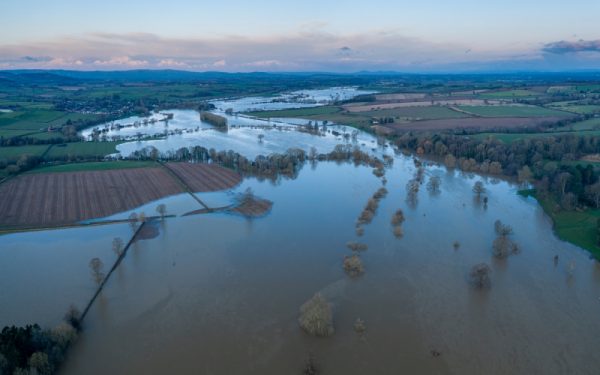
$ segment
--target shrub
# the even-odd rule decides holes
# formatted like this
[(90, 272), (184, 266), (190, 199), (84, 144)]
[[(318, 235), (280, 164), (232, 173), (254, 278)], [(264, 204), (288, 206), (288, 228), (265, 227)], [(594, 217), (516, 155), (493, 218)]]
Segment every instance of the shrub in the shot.
[(364, 273), (364, 267), (362, 261), (358, 255), (355, 254), (351, 256), (345, 256), (343, 264), (343, 267), (347, 274), (352, 277), (357, 277)]
[(485, 263), (480, 263), (473, 266), (469, 274), (470, 282), (475, 286), (479, 288), (488, 287), (491, 285), (489, 275), (491, 271), (490, 267)]
[(357, 318), (355, 322), (353, 327), (356, 333), (357, 333), (360, 335), (364, 334), (366, 330), (366, 327), (365, 323), (362, 319), (358, 318)]
[(392, 217), (391, 222), (391, 224), (395, 226), (398, 225), (402, 224), (405, 220), (405, 218), (402, 210), (400, 209), (398, 209), (394, 214)]
[(346, 245), (351, 251), (356, 252), (365, 251), (368, 249), (368, 245), (364, 244), (365, 243), (352, 242), (348, 242)]
[(324, 337), (334, 335), (333, 318), (331, 306), (320, 293), (317, 293), (300, 307), (299, 325), (303, 330), (313, 336)]
[(393, 230), (393, 233), (396, 238), (400, 238), (403, 237), (403, 230), (401, 226), (395, 226)]

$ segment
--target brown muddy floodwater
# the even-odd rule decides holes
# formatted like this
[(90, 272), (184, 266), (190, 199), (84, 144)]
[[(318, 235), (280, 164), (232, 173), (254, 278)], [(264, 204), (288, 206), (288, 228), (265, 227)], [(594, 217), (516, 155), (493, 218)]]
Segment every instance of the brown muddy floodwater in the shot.
[[(278, 185), (246, 179), (235, 191), (251, 187), (257, 196), (271, 200), (274, 206), (268, 216), (252, 220), (224, 213), (179, 217), (161, 222), (147, 239), (135, 242), (86, 317), (84, 330), (60, 373), (67, 374), (300, 374), (310, 355), (321, 374), (597, 374), (600, 364), (597, 348), (600, 335), (600, 266), (582, 250), (559, 240), (552, 234), (551, 223), (536, 202), (516, 195), (516, 188), (505, 182), (484, 180), (489, 200), (487, 209), (474, 198), (471, 186), (482, 177), (463, 175), (430, 165), (425, 171), (425, 183), (434, 174), (442, 179), (440, 194), (430, 194), (422, 184), (416, 204), (406, 203), (406, 184), (416, 171), (411, 159), (397, 155), (394, 166), (387, 173), (389, 195), (381, 200), (377, 214), (359, 239), (354, 232), (356, 219), (381, 182), (367, 168), (323, 162), (314, 167), (305, 166), (296, 180), (284, 180)], [(110, 257), (110, 240), (128, 227), (106, 226), (89, 228), (17, 234), (1, 237), (2, 323), (40, 322), (50, 324), (59, 320), (69, 303), (83, 305), (93, 289), (87, 266), (87, 258), (103, 253)], [(298, 327), (299, 307), (318, 291), (333, 304), (334, 335), (327, 338), (312, 338)], [(521, 252), (504, 260), (493, 259), (491, 247), (497, 218), (512, 226)], [(348, 241), (362, 241), (370, 247), (360, 254), (366, 270), (362, 277), (348, 278), (342, 267)], [(471, 266), (486, 261), (492, 269), (490, 289), (478, 290), (467, 283)], [(390, 218), (399, 207), (405, 212), (404, 235), (400, 240), (393, 235)], [(366, 331), (361, 337), (353, 329), (357, 317), (365, 321)], [(231, 195), (210, 193), (205, 201), (227, 201)], [(573, 275), (569, 275), (568, 264), (575, 264)]]

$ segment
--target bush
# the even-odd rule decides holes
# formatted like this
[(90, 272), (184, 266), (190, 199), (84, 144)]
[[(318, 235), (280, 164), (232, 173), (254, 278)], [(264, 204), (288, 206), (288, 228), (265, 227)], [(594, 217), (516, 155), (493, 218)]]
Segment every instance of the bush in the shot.
[(358, 255), (355, 254), (351, 256), (345, 256), (343, 264), (343, 267), (347, 274), (352, 277), (357, 277), (364, 273), (364, 267), (362, 261)]
[(394, 214), (392, 217), (391, 222), (392, 225), (395, 226), (402, 224), (405, 220), (405, 218), (402, 210), (400, 209), (398, 209)]
[(393, 230), (393, 233), (396, 238), (400, 238), (403, 237), (403, 230), (401, 226), (395, 226)]
[(473, 266), (469, 274), (470, 282), (475, 286), (479, 288), (488, 287), (491, 285), (489, 274), (491, 272), (491, 268), (485, 263), (480, 263)]
[(300, 307), (299, 325), (304, 331), (313, 336), (324, 337), (334, 335), (333, 318), (331, 306), (320, 293), (317, 293)]
[(365, 251), (368, 249), (368, 245), (362, 243), (354, 242), (349, 242), (345, 245), (352, 251), (355, 252)]

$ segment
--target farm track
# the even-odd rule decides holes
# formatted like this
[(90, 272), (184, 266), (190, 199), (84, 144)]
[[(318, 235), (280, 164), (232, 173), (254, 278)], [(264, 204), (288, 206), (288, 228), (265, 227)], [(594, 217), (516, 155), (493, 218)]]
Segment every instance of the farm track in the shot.
[[(234, 187), (241, 182), (241, 177), (235, 172), (215, 165), (182, 163), (167, 163), (164, 168), (158, 167), (112, 170), (29, 174), (12, 178), (0, 185), (0, 228), (10, 230), (30, 228), (69, 226), (87, 220), (111, 216), (117, 213), (127, 211), (164, 197), (188, 192), (197, 199), (193, 193), (222, 190)], [(210, 209), (198, 199), (205, 208)]]

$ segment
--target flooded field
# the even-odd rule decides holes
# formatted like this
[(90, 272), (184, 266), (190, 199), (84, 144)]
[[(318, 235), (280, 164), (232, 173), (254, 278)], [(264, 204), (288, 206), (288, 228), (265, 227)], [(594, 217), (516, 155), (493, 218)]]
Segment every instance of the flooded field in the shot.
[[(536, 203), (516, 195), (514, 186), (486, 181), (489, 199), (487, 210), (475, 200), (471, 189), (474, 179), (431, 166), (425, 175), (442, 177), (440, 194), (420, 191), (416, 205), (406, 203), (405, 185), (415, 170), (410, 159), (399, 157), (388, 175), (388, 196), (382, 200), (377, 215), (359, 239), (354, 232), (355, 220), (368, 198), (381, 184), (366, 168), (326, 163), (304, 168), (296, 180), (283, 180), (280, 185), (248, 179), (238, 189), (252, 188), (257, 195), (268, 197), (275, 203), (270, 216), (252, 221), (225, 214), (202, 215), (165, 221), (157, 238), (140, 242), (127, 256), (118, 277), (111, 281), (86, 320), (86, 331), (74, 349), (63, 373), (215, 373), (298, 374), (310, 354), (323, 373), (395, 373), (399, 372), (456, 373), (567, 373), (592, 374), (600, 365), (594, 347), (599, 331), (594, 319), (600, 311), (600, 267), (581, 250), (555, 239), (547, 218)], [(298, 328), (298, 308), (317, 291), (333, 303), (334, 335), (328, 338), (312, 338)], [(513, 226), (521, 252), (504, 260), (494, 260), (491, 248), (497, 218)], [(363, 276), (352, 280), (341, 268), (348, 240), (367, 243), (369, 249), (361, 254), (366, 269)], [(491, 288), (480, 291), (467, 283), (470, 266), (483, 261), (491, 265)], [(405, 210), (404, 237), (396, 239), (389, 220), (397, 208)], [(362, 337), (353, 330), (356, 318), (364, 320), (367, 329)], [(576, 263), (576, 271), (570, 276), (567, 265)], [(559, 256), (558, 265), (553, 263), (554, 254)], [(133, 343), (122, 348), (121, 342)]]
[[(596, 374), (600, 364), (596, 346), (600, 332), (600, 264), (589, 258), (588, 253), (555, 237), (549, 219), (535, 201), (515, 194), (519, 188), (507, 182), (461, 173), (428, 163), (419, 170), (413, 158), (393, 153), (391, 146), (378, 145), (372, 136), (359, 132), (354, 140), (334, 135), (318, 136), (303, 132), (240, 127), (213, 138), (194, 138), (215, 131), (194, 133), (183, 144), (234, 150), (248, 156), (295, 147), (320, 147), (324, 151), (338, 143), (350, 142), (376, 155), (393, 155), (393, 163), (385, 172), (387, 194), (380, 195), (374, 215), (357, 234), (356, 220), (383, 183), (368, 167), (333, 162), (306, 163), (295, 179), (282, 178), (276, 182), (247, 178), (230, 190), (195, 194), (210, 207), (226, 206), (247, 190), (274, 203), (268, 215), (253, 219), (222, 212), (183, 216), (186, 212), (201, 208), (188, 193), (163, 199), (172, 218), (153, 223), (152, 235), (135, 242), (86, 316), (82, 335), (69, 354), (61, 374), (197, 374), (301, 374), (309, 361), (322, 374)], [(98, 256), (108, 265), (115, 256), (110, 249), (113, 236), (128, 240), (132, 230), (125, 224), (3, 235), (0, 251), (0, 321), (6, 324), (56, 323), (71, 303), (83, 308), (95, 290), (86, 262)], [(300, 307), (318, 292), (332, 306), (333, 334), (328, 337), (311, 337), (299, 327)], [(514, 228), (511, 237), (520, 251), (501, 260), (492, 255), (496, 219)], [(353, 254), (346, 244), (351, 241), (367, 245), (358, 251), (364, 271), (352, 278), (344, 270), (344, 258)], [(473, 266), (483, 261), (490, 266), (489, 288), (477, 288), (468, 279)], [(164, 150), (179, 146), (186, 134), (161, 140), (124, 143), (120, 147), (140, 147), (165, 141)], [(265, 131), (273, 146), (259, 145), (256, 136)], [(482, 181), (485, 191), (479, 196), (472, 191), (476, 181)], [(404, 222), (391, 224), (401, 208)], [(157, 201), (137, 210), (152, 210)], [(432, 188), (431, 180), (440, 181), (437, 189)]]
[[(337, 124), (327, 124), (327, 130), (317, 137), (307, 132), (301, 127), (309, 122), (305, 120), (284, 118), (262, 119), (245, 116), (237, 113), (253, 110), (268, 110), (317, 106), (371, 92), (350, 87), (300, 91), (273, 97), (252, 97), (214, 101), (215, 111), (228, 119), (229, 130), (224, 132), (201, 120), (199, 112), (194, 110), (169, 110), (154, 114), (148, 118), (132, 117), (94, 127), (83, 131), (82, 136), (91, 140), (95, 130), (100, 132), (99, 139), (129, 141), (117, 146), (120, 155), (125, 157), (146, 147), (154, 147), (162, 153), (172, 152), (182, 147), (190, 147), (198, 145), (217, 150), (234, 150), (253, 160), (259, 154), (282, 153), (292, 147), (301, 148), (307, 151), (312, 147), (323, 153), (332, 151), (335, 146), (355, 136), (359, 145), (366, 149), (373, 147), (374, 138), (366, 133), (359, 133), (353, 128)], [(227, 109), (232, 109), (234, 114), (225, 114)], [(168, 113), (172, 118), (164, 121)], [(156, 137), (159, 139), (146, 139), (146, 137)], [(321, 121), (318, 126), (323, 127)]]

